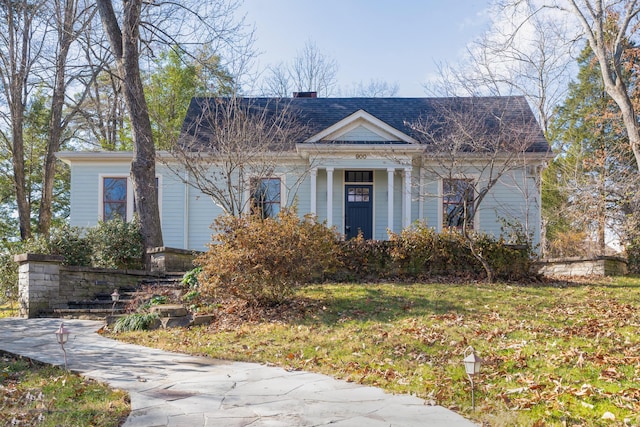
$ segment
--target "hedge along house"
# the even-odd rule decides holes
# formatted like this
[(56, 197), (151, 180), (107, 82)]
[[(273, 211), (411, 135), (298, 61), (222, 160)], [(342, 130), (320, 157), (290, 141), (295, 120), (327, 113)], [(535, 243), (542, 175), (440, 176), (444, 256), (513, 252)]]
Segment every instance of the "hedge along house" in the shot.
[[(521, 97), (453, 98), (316, 98), (314, 93), (303, 93), (291, 98), (244, 98), (240, 99), (194, 98), (190, 104), (176, 150), (158, 153), (157, 181), (164, 240), (167, 247), (203, 250), (211, 240), (210, 224), (222, 213), (242, 214), (258, 208), (265, 216), (274, 215), (283, 207), (295, 204), (300, 215), (313, 214), (350, 238), (361, 232), (366, 239), (388, 239), (388, 231), (399, 232), (419, 219), (440, 232), (445, 227), (459, 227), (464, 221), (477, 230), (496, 235), (503, 233), (505, 223), (520, 227), (537, 243), (540, 237), (540, 173), (550, 153), (549, 146), (526, 101)], [(71, 167), (71, 226), (90, 226), (118, 215), (128, 220), (133, 216), (133, 197), (129, 177), (131, 152), (60, 152), (57, 156)]]

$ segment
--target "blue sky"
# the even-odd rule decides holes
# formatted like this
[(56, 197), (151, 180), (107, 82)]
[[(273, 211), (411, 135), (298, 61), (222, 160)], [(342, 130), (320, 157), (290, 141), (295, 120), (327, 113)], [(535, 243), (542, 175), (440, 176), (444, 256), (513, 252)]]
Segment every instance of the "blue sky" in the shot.
[(315, 42), (321, 52), (334, 58), (339, 65), (338, 82), (341, 87), (346, 87), (361, 81), (366, 83), (373, 79), (399, 84), (398, 96), (426, 96), (422, 84), (437, 71), (436, 64), (444, 61), (455, 62), (464, 50), (466, 45), (487, 27), (489, 19), (487, 11), (491, 0), (245, 0), (244, 9), (248, 23), (255, 24), (260, 66), (291, 60), (309, 39)]

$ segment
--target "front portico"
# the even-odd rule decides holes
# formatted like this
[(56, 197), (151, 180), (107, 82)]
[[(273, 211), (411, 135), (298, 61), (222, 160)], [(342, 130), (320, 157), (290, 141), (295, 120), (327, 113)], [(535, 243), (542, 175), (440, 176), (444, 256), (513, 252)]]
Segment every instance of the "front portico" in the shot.
[(423, 150), (415, 139), (365, 111), (361, 109), (315, 134), (302, 143), (296, 144), (297, 152), (309, 160), (310, 174), (310, 212), (326, 222), (328, 226), (334, 226), (348, 238), (357, 236), (360, 231), (366, 239), (386, 239), (388, 230), (396, 232), (410, 225), (414, 217), (412, 213), (412, 179), (413, 163), (419, 163)]
[(381, 156), (372, 156), (363, 151), (350, 156), (320, 157), (313, 159), (313, 165), (309, 173), (309, 212), (326, 221), (328, 226), (334, 226), (348, 238), (356, 236), (360, 230), (365, 238), (374, 239), (387, 239), (387, 229), (396, 232), (410, 225), (413, 220), (418, 219), (412, 213), (412, 203), (414, 190), (412, 158), (406, 155), (402, 161)]

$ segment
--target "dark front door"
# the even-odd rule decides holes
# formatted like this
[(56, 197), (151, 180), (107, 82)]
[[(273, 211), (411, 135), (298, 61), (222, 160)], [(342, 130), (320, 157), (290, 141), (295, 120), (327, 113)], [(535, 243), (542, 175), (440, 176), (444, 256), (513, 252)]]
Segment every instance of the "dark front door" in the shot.
[(372, 239), (372, 224), (373, 202), (372, 197), (373, 189), (373, 185), (346, 185), (345, 192), (346, 196), (345, 205), (345, 234), (347, 239), (357, 236), (359, 232), (362, 232), (364, 239)]

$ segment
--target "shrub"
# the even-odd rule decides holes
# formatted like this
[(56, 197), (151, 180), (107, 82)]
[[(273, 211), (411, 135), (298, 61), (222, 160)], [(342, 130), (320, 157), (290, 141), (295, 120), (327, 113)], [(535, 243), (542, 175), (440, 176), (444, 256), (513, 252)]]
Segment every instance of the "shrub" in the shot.
[(83, 229), (66, 225), (59, 229), (52, 230), (50, 240), (39, 238), (23, 241), (9, 242), (5, 241), (0, 249), (0, 300), (9, 297), (14, 300), (18, 298), (18, 264), (13, 261), (14, 255), (25, 253), (31, 253), (61, 255), (65, 258), (62, 264), (109, 268), (130, 269), (138, 269), (144, 266), (144, 250), (138, 221), (128, 223), (121, 220), (113, 220), (106, 222), (101, 222), (97, 226), (87, 230), (86, 237), (82, 237)]
[(389, 248), (391, 243), (387, 241), (366, 240), (361, 233), (356, 237), (339, 243), (339, 264), (341, 267), (333, 276), (333, 280), (343, 280), (352, 281), (372, 279), (389, 277), (393, 277), (394, 273)]
[(399, 272), (405, 277), (420, 277), (432, 275), (456, 275), (472, 273), (477, 274), (481, 267), (477, 261), (472, 255), (462, 235), (457, 230), (445, 230), (441, 233), (437, 233), (433, 228), (429, 228), (423, 223), (417, 223), (412, 227), (404, 229), (400, 234), (389, 233), (391, 245), (390, 250), (391, 258)]
[(323, 276), (324, 272), (335, 269), (337, 262), (337, 233), (316, 221), (315, 217), (310, 216), (300, 219), (294, 209), (283, 209), (276, 218), (263, 219), (254, 215), (239, 218), (228, 216), (218, 218), (214, 223), (214, 241), (207, 252), (198, 258), (196, 262), (202, 266), (201, 286), (200, 290), (203, 298), (208, 299), (229, 296), (239, 298), (253, 304), (262, 305), (275, 305), (288, 299), (296, 288)]
[(126, 222), (119, 218), (110, 220), (105, 222), (100, 221), (97, 226), (88, 230), (86, 240), (90, 243), (91, 249), (91, 264), (95, 267), (122, 269), (140, 269), (144, 268), (144, 248), (139, 221), (136, 217), (132, 222)]
[(64, 256), (63, 264), (75, 266), (91, 266), (91, 250), (90, 243), (87, 238), (83, 237), (81, 228), (64, 225), (62, 228), (52, 231), (50, 241), (51, 254), (60, 255)]
[(581, 231), (577, 232), (573, 231), (568, 231), (566, 232), (560, 232), (556, 233), (554, 240), (550, 241), (549, 244), (548, 256), (551, 258), (578, 257), (589, 257), (589, 252), (585, 245), (585, 241), (587, 240), (587, 234)]
[(15, 255), (28, 252), (35, 253), (50, 254), (50, 248), (47, 241), (43, 239), (30, 239), (25, 241), (9, 242), (4, 242), (4, 246), (0, 251), (0, 300), (6, 299), (9, 300), (17, 300), (18, 296), (18, 265), (13, 259)]
[(532, 274), (531, 271), (533, 256), (533, 252), (531, 246), (526, 244), (514, 245), (507, 244), (505, 240), (501, 237), (497, 239), (492, 236), (485, 234), (480, 234), (475, 237), (477, 245), (493, 270), (497, 278), (516, 280), (525, 278)]
[(528, 275), (531, 267), (532, 251), (529, 245), (509, 246), (503, 238), (496, 238), (488, 234), (480, 233), (472, 234), (469, 242), (457, 229), (447, 229), (440, 233), (436, 232), (422, 223), (418, 223), (412, 227), (405, 229), (399, 234), (390, 233), (390, 255), (395, 268), (403, 277), (418, 278), (426, 276), (441, 275), (463, 276), (470, 275), (478, 277), (483, 276), (485, 272), (479, 260), (473, 256), (470, 245), (473, 244), (475, 248), (488, 263), (498, 277), (508, 279), (517, 279)]

